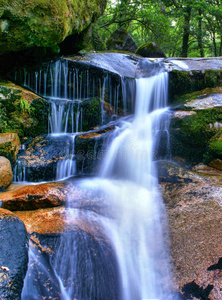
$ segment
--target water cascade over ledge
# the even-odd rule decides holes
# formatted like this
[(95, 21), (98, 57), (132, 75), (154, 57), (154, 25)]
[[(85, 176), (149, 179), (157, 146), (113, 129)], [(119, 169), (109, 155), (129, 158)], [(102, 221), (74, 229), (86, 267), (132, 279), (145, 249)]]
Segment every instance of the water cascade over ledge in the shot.
[[(168, 147), (167, 114), (168, 73), (160, 70), (154, 76), (147, 78), (140, 78), (135, 80), (136, 91), (134, 115), (130, 117), (122, 117), (115, 128), (110, 143), (107, 147), (99, 172), (96, 177), (88, 179), (80, 179), (71, 181), (73, 186), (69, 191), (67, 199), (67, 217), (84, 221), (93, 233), (93, 241), (81, 235), (80, 231), (73, 234), (69, 232), (62, 234), (55, 249), (55, 255), (47, 261), (51, 269), (51, 276), (59, 295), (58, 299), (69, 300), (73, 299), (130, 300), (157, 300), (177, 299), (170, 293), (170, 283), (171, 279), (167, 243), (167, 223), (163, 201), (159, 190), (154, 161), (161, 145), (166, 155), (169, 151)], [(31, 293), (35, 293), (33, 299), (54, 297), (53, 290), (38, 278), (38, 284), (42, 284), (41, 288), (37, 287), (30, 267), (26, 277), (22, 296), (22, 300), (31, 299)], [(38, 257), (32, 249), (29, 264), (36, 263), (36, 267), (43, 273), (50, 268), (43, 268), (44, 259)], [(127, 101), (123, 101), (123, 107), (127, 106)]]

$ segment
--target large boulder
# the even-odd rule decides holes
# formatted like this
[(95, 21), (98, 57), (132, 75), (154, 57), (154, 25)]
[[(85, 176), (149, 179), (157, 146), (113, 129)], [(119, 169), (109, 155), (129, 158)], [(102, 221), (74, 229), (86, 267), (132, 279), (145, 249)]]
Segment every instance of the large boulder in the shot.
[(20, 300), (23, 286), (23, 282), (25, 277), (28, 265), (28, 241), (26, 229), (22, 221), (14, 214), (4, 209), (0, 209), (0, 241), (1, 239), (0, 248), (0, 299), (11, 299)]
[[(222, 212), (221, 203), (221, 195), (222, 191), (221, 184), (221, 172), (205, 167), (201, 165), (192, 172), (185, 170), (180, 166), (175, 167), (175, 164), (168, 163), (162, 165), (162, 169), (165, 165), (165, 181), (162, 180), (161, 187), (164, 199), (166, 204), (169, 221), (169, 225), (171, 241), (171, 250), (172, 262), (176, 285), (183, 296), (183, 299), (206, 299), (215, 300), (221, 298), (221, 286), (222, 282), (221, 271), (221, 260), (222, 256), (221, 243), (222, 243), (221, 232), (222, 228), (221, 223)], [(181, 180), (178, 180), (177, 172), (175, 170), (179, 171)]]
[(4, 156), (13, 161), (15, 161), (20, 147), (21, 145), (20, 140), (17, 134), (15, 133), (4, 133), (0, 134), (0, 155), (3, 156)]
[(144, 44), (139, 47), (136, 51), (136, 55), (137, 54), (143, 57), (157, 58), (166, 57), (165, 53), (154, 43), (153, 42), (149, 42), (149, 43)]
[(110, 50), (128, 51), (133, 53), (136, 51), (137, 47), (137, 46), (130, 34), (128, 33), (126, 29), (122, 28), (118, 28), (120, 29), (115, 30), (110, 37), (107, 42), (107, 49)]
[(170, 126), (171, 154), (174, 158), (179, 156), (186, 160), (187, 162), (196, 164), (203, 162), (206, 164), (210, 164), (216, 168), (216, 164), (220, 170), (221, 169), (219, 161), (222, 157), (221, 137), (222, 119), (221, 90), (220, 86), (215, 88), (208, 88), (188, 94), (182, 95), (178, 98), (180, 104), (174, 108), (175, 110), (172, 115)]
[(48, 106), (46, 101), (42, 98), (36, 94), (9, 81), (1, 80), (0, 83), (0, 133), (10, 133), (14, 141), (18, 144), (18, 138), (10, 132), (18, 134), (20, 138), (29, 136), (33, 137), (47, 131), (48, 113)]
[(67, 191), (63, 183), (52, 182), (48, 183), (36, 185), (32, 185), (24, 186), (18, 189), (4, 192), (0, 194), (1, 207), (12, 211), (19, 210), (32, 210), (42, 208), (59, 206), (64, 205)]
[(68, 36), (75, 33), (80, 33), (89, 26), (91, 22), (95, 21), (101, 14), (104, 10), (106, 5), (106, 0), (90, 1), (83, 0), (79, 2), (72, 0), (71, 1), (61, 0), (50, 1), (46, 0), (37, 0), (35, 1), (29, 0), (25, 2), (21, 0), (19, 1), (11, 1), (3, 0), (0, 4), (0, 25), (1, 23), (0, 54), (1, 54), (11, 51), (16, 51), (32, 47), (51, 47), (63, 41)]
[(0, 189), (4, 189), (10, 185), (12, 181), (13, 176), (12, 174), (12, 170), (10, 161), (6, 158), (2, 156), (0, 156)]
[[(66, 182), (69, 187), (69, 197), (74, 197), (72, 207), (55, 207), (24, 211), (15, 211), (16, 214), (24, 223), (30, 236), (30, 258), (28, 271), (23, 290), (23, 299), (39, 299), (43, 298), (50, 299), (61, 299), (65, 289), (67, 294), (72, 299), (105, 299), (118, 299), (119, 295), (117, 262), (114, 256), (112, 245), (106, 236), (102, 228), (100, 221), (92, 207), (86, 208), (84, 200), (87, 196), (76, 184), (70, 186), (70, 183)], [(35, 194), (38, 195), (38, 187)], [(96, 203), (98, 197), (95, 200)]]

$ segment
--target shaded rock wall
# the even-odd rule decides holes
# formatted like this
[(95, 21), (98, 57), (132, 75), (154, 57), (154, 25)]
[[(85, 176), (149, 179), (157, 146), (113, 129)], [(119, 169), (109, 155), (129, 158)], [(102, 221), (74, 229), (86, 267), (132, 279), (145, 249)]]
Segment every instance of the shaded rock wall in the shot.
[(80, 1), (72, 0), (61, 0), (49, 1), (45, 0), (11, 1), (3, 0), (0, 4), (0, 29), (1, 33), (0, 44), (0, 54), (1, 54), (11, 51), (17, 51), (32, 47), (50, 47), (56, 45), (64, 40), (69, 35), (75, 33), (79, 33), (85, 29), (89, 24), (97, 19), (104, 11), (106, 4), (106, 0), (95, 0), (91, 1), (85, 0)]

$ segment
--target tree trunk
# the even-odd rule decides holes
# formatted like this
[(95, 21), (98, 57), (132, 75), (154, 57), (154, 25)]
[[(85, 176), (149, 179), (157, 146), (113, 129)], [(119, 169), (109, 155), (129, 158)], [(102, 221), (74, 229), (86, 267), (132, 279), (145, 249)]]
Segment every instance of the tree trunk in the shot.
[(215, 32), (213, 32), (213, 40), (214, 52), (214, 56), (217, 57), (217, 48), (216, 43)]
[(185, 10), (184, 24), (183, 37), (182, 52), (181, 56), (183, 57), (187, 57), (188, 53), (188, 46), (190, 31), (190, 25), (191, 11), (191, 7), (187, 7)]
[(200, 56), (203, 57), (204, 57), (204, 52), (202, 40), (202, 13), (201, 9), (199, 9), (199, 13), (198, 26), (198, 33), (197, 35), (198, 45), (200, 52)]
[(220, 42), (219, 55), (220, 57), (222, 54), (222, 34), (220, 37)]

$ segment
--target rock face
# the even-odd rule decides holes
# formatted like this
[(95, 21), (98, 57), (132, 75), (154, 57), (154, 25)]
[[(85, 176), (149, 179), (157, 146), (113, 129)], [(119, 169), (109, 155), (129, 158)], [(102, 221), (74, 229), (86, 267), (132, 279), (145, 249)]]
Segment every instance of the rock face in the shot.
[(21, 299), (21, 294), (23, 286), (23, 282), (25, 277), (28, 265), (28, 244), (27, 233), (24, 225), (22, 221), (18, 219), (16, 215), (4, 209), (0, 209), (0, 237), (1, 241), (0, 248), (0, 299), (13, 299), (17, 300)]
[[(222, 282), (221, 269), (221, 260), (222, 256), (221, 243), (222, 243), (221, 234), (222, 227), (221, 222), (222, 213), (221, 204), (221, 195), (222, 191), (221, 184), (221, 172), (202, 166), (195, 169), (195, 172), (191, 172), (168, 162), (165, 166), (165, 172), (166, 176), (162, 176), (161, 188), (167, 208), (171, 239), (171, 251), (174, 275), (177, 287), (185, 299), (205, 299), (216, 300), (221, 298), (221, 286)], [(161, 174), (163, 174), (164, 164), (161, 164), (162, 168)], [(180, 175), (178, 176), (178, 170)]]
[(12, 173), (11, 164), (9, 160), (4, 157), (0, 156), (0, 189), (4, 189), (10, 185), (12, 181), (13, 176)]
[(69, 34), (79, 33), (89, 26), (89, 24), (97, 19), (105, 9), (106, 3), (104, 0), (98, 1), (93, 0), (93, 1), (82, 0), (81, 2), (74, 0), (69, 1), (65, 0), (57, 0), (53, 1), (41, 0), (34, 1), (30, 0), (26, 1), (10, 1), (10, 5), (6, 0), (0, 2), (0, 21), (1, 27), (0, 49), (0, 54), (11, 51), (18, 51), (26, 48), (35, 47), (51, 47), (63, 41)]
[(123, 28), (118, 28), (120, 29), (115, 30), (107, 42), (107, 49), (110, 50), (128, 51), (132, 53), (136, 52), (137, 46), (136, 44), (130, 35), (127, 31), (127, 30)]

